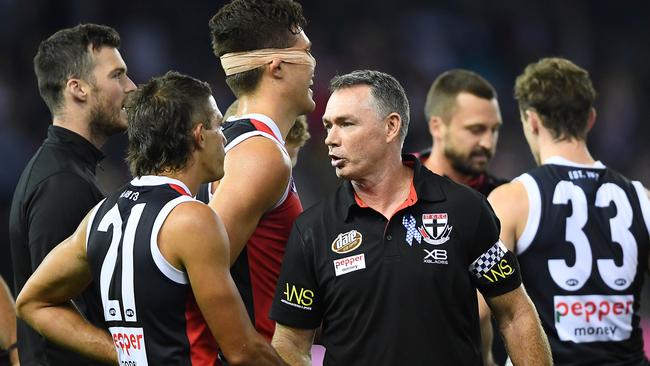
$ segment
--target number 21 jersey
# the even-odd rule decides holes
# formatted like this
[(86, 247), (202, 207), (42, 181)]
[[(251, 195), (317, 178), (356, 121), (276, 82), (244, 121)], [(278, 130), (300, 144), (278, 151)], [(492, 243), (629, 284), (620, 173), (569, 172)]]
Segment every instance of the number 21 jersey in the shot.
[(123, 189), (108, 197), (93, 211), (88, 225), (87, 254), (93, 277), (93, 287), (101, 296), (105, 323), (113, 338), (121, 366), (170, 365), (218, 365), (216, 343), (196, 304), (186, 273), (177, 269), (167, 262), (159, 250), (157, 239), (159, 231), (170, 212), (179, 204), (193, 200), (187, 187), (181, 181), (159, 176), (144, 176), (133, 180)]
[(526, 188), (529, 204), (529, 214), (526, 226), (517, 243), (517, 252), (524, 285), (538, 311), (550, 343), (555, 364), (588, 365), (601, 364), (630, 365), (645, 364), (642, 335), (639, 325), (639, 299), (648, 262), (650, 215), (650, 206), (644, 187), (638, 182), (632, 182), (598, 162), (592, 166), (579, 165), (559, 157), (553, 157), (537, 168), (517, 178)]

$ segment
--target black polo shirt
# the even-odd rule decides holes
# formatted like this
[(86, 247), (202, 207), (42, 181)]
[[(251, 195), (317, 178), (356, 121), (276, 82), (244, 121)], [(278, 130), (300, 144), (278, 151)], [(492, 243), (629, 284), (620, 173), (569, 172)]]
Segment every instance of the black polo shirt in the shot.
[(487, 298), (515, 290), (521, 283), (516, 260), (498, 240), (499, 222), (483, 195), (469, 188), (437, 175), (422, 167), (414, 156), (404, 155), (404, 162), (415, 170), (411, 194), (403, 206), (388, 221), (383, 215), (363, 205), (355, 195), (351, 183), (347, 181), (332, 195), (306, 211), (297, 219), (288, 243), (270, 317), (281, 324), (304, 329), (315, 329), (322, 323), (322, 343), (326, 346), (325, 365), (481, 365), (480, 337), (476, 293), (477, 287)]
[[(19, 293), (27, 280), (49, 252), (58, 244), (74, 233), (79, 224), (92, 207), (104, 197), (95, 175), (95, 170), (98, 163), (103, 157), (103, 153), (83, 137), (65, 128), (51, 125), (48, 130), (48, 137), (26, 166), (19, 180), (13, 198), (9, 223), (9, 229), (14, 278), (15, 294)], [(19, 318), (17, 326), (20, 365), (91, 365), (96, 364), (72, 352), (57, 346), (46, 340)], [(74, 302), (81, 312), (91, 320), (103, 320), (101, 300), (85, 293)]]

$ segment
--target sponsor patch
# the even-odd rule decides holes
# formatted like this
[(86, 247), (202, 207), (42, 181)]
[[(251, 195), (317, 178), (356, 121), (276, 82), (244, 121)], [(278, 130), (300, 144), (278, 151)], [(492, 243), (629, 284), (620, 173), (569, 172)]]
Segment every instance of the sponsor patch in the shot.
[(448, 224), (448, 213), (434, 213), (432, 214), (422, 214), (422, 220), (423, 226), (419, 227), (418, 229), (424, 241), (433, 245), (439, 245), (448, 241), (453, 227)]
[(312, 310), (312, 307), (314, 299), (314, 293), (312, 290), (303, 288), (292, 284), (286, 283), (285, 285), (284, 298), (280, 299), (282, 303), (305, 310)]
[(109, 327), (118, 355), (119, 364), (127, 366), (148, 366), (144, 339), (143, 328), (115, 327)]
[(555, 326), (560, 340), (578, 343), (610, 341), (622, 341), (630, 338), (632, 330), (632, 320), (634, 299), (634, 295), (584, 295), (582, 296), (554, 296), (554, 315)]
[(347, 253), (352, 251), (356, 249), (361, 245), (362, 241), (362, 234), (356, 230), (352, 230), (345, 233), (340, 233), (333, 242), (331, 248), (333, 252), (341, 254)]
[(422, 263), (435, 264), (448, 264), (447, 257), (447, 251), (443, 249), (435, 249), (429, 250), (424, 248), (425, 256)]
[(363, 253), (351, 256), (337, 259), (333, 261), (336, 276), (338, 276), (366, 268), (365, 257)]
[[(502, 273), (500, 277), (504, 278), (512, 273), (513, 269), (506, 263), (501, 264), (503, 258), (508, 250), (503, 244), (500, 239), (484, 253), (479, 256), (476, 260), (469, 265), (469, 270), (476, 278), (480, 278), (487, 274), (500, 264), (508, 268), (504, 268), (507, 273)], [(490, 278), (487, 279), (491, 282), (496, 282)]]

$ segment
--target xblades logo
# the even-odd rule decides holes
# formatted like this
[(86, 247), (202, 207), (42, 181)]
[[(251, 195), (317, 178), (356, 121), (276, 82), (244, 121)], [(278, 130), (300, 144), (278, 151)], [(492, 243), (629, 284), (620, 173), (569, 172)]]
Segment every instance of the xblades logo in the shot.
[(447, 257), (447, 251), (443, 249), (435, 249), (431, 250), (423, 249), (426, 254), (423, 260), (424, 263), (433, 264), (448, 264)]

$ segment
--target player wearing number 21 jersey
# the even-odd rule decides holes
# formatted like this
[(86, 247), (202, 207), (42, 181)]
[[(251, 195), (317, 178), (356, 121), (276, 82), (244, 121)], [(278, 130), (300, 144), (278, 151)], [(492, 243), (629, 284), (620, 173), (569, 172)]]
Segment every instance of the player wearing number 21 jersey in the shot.
[(515, 95), (519, 103), (525, 135), (537, 162), (541, 165), (494, 191), (488, 197), (501, 221), (501, 240), (518, 255), (524, 285), (537, 309), (552, 349), (555, 365), (647, 365), (638, 315), (640, 295), (649, 258), (650, 203), (646, 189), (638, 182), (631, 181), (592, 158), (586, 146), (586, 135), (595, 122), (594, 98), (595, 93), (587, 72), (566, 59), (543, 59), (529, 66), (517, 80)]

